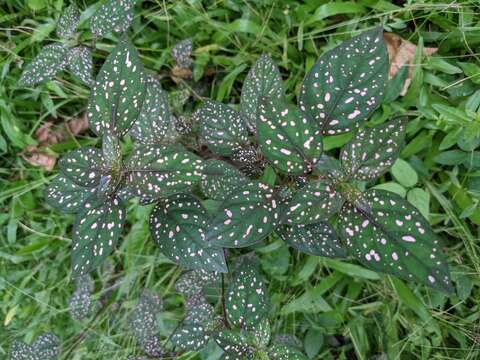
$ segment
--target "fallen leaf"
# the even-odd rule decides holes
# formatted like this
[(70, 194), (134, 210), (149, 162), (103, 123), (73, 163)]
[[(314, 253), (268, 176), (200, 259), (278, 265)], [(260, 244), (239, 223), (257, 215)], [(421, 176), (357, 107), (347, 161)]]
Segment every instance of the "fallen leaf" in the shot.
[(181, 67), (177, 65), (172, 69), (171, 73), (171, 77), (172, 79), (176, 84), (180, 83), (182, 79), (191, 79), (192, 77), (192, 70), (188, 68)]
[(78, 135), (88, 129), (88, 121), (86, 115), (76, 118), (64, 123), (58, 128), (53, 121), (48, 121), (41, 126), (39, 128), (36, 132), (36, 138), (39, 142), (41, 146), (47, 146), (59, 143), (63, 141), (72, 136)]
[[(412, 80), (413, 72), (413, 62), (417, 46), (413, 43), (400, 37), (399, 35), (392, 33), (385, 33), (384, 38), (386, 43), (390, 61), (389, 78), (391, 78), (405, 65), (409, 67), (408, 71), (408, 75), (401, 93), (402, 97), (405, 95)], [(433, 48), (423, 47), (423, 56), (429, 56), (437, 52), (438, 48)]]
[(25, 161), (34, 166), (41, 167), (47, 171), (52, 171), (56, 163), (57, 157), (53, 155), (48, 154), (37, 147), (32, 145), (28, 145), (24, 151), (20, 154)]

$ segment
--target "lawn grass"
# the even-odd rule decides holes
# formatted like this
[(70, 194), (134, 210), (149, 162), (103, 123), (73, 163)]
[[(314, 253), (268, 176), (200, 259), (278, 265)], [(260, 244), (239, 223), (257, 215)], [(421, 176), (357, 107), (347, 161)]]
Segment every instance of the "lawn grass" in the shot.
[[(190, 114), (203, 96), (238, 104), (242, 81), (252, 63), (263, 52), (268, 52), (280, 67), (289, 99), (295, 102), (304, 73), (321, 54), (359, 30), (383, 24), (386, 28), (417, 44), (439, 48), (435, 56), (419, 60), (414, 68), (414, 78), (406, 96), (385, 104), (373, 115), (372, 122), (380, 122), (394, 114), (409, 114), (406, 146), (401, 156), (416, 173), (419, 179), (413, 186), (390, 172), (378, 182), (402, 194), (424, 210), (435, 230), (444, 240), (456, 291), (450, 296), (363, 269), (352, 262), (328, 260), (298, 253), (273, 236), (255, 248), (268, 281), (272, 301), (271, 322), (274, 333), (294, 335), (308, 347), (314, 340), (323, 344), (314, 359), (480, 359), (480, 257), (478, 225), (480, 221), (480, 157), (475, 145), (475, 136), (480, 137), (480, 17), (480, 5), (473, 1), (443, 2), (433, 1), (417, 2), (360, 0), (355, 2), (270, 0), (184, 1), (144, 1), (138, 6), (130, 33), (147, 69), (163, 77), (162, 86), (175, 94), (188, 93), (189, 100), (175, 109)], [(166, 311), (160, 315), (160, 334), (166, 337), (183, 317), (182, 298), (174, 291), (174, 282), (182, 271), (163, 256), (150, 239), (148, 228), (149, 207), (129, 204), (127, 227), (121, 245), (105, 266), (95, 273), (95, 298), (103, 302), (103, 308), (97, 315), (84, 321), (75, 321), (69, 314), (68, 301), (74, 290), (70, 269), (70, 252), (72, 216), (59, 214), (44, 203), (43, 190), (54, 174), (29, 165), (18, 155), (26, 146), (35, 144), (35, 130), (52, 118), (69, 120), (83, 113), (88, 99), (89, 89), (69, 74), (63, 73), (53, 81), (31, 89), (16, 87), (22, 67), (38, 53), (42, 45), (55, 39), (55, 22), (65, 4), (60, 0), (3, 0), (0, 10), (0, 162), (0, 358), (7, 358), (11, 343), (18, 338), (28, 343), (45, 331), (55, 332), (62, 340), (62, 359), (75, 360), (123, 359), (142, 353), (128, 328), (127, 319), (143, 288), (152, 289), (163, 296)], [(173, 45), (189, 36), (194, 40), (194, 84), (176, 84), (167, 76), (174, 65), (170, 53)], [(96, 144), (93, 133), (88, 133), (49, 148), (51, 154), (61, 154), (82, 144)], [(116, 41), (113, 37), (98, 41), (94, 59), (97, 70)], [(184, 354), (181, 359), (218, 359), (221, 352), (212, 345), (200, 353)], [(336, 153), (345, 140), (341, 137), (327, 139), (329, 152)], [(466, 145), (457, 139), (462, 130), (472, 135), (474, 145)], [(78, 1), (79, 6), (90, 14), (94, 12), (94, 1)], [(453, 149), (461, 152), (465, 158), (462, 163), (451, 159)]]

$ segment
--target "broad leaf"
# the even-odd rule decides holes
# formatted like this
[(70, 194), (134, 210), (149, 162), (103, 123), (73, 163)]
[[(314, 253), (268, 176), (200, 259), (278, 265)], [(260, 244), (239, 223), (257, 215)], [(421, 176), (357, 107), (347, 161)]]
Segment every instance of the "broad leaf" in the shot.
[(111, 170), (119, 170), (121, 167), (122, 155), (122, 151), (119, 139), (110, 129), (106, 129), (103, 134), (102, 141), (102, 153), (104, 168)]
[(288, 205), (287, 211), (284, 216), (283, 222), (290, 224), (308, 224), (326, 221), (340, 210), (343, 204), (344, 200), (342, 196), (336, 189), (334, 185), (327, 181), (321, 180), (309, 183), (294, 194)]
[(60, 174), (53, 180), (45, 191), (45, 199), (48, 204), (57, 210), (67, 213), (74, 213), (82, 209), (84, 204), (91, 195), (95, 192), (96, 188), (88, 188), (77, 185), (68, 178)]
[(254, 327), (251, 332), (252, 334), (252, 338), (257, 346), (258, 347), (263, 348), (267, 346), (269, 344), (271, 336), (271, 327), (268, 318), (264, 318), (263, 320), (257, 323)]
[(227, 353), (225, 351), (220, 359), (221, 360), (246, 360), (251, 359), (251, 356), (244, 356), (231, 353)]
[(182, 145), (174, 144), (169, 145), (147, 145), (139, 147), (135, 150), (127, 162), (127, 187), (134, 195), (153, 198), (165, 197), (174, 194), (186, 191), (201, 180), (204, 164), (202, 160), (197, 156), (185, 150)]
[(308, 360), (308, 358), (304, 355), (297, 349), (293, 347), (283, 345), (275, 344), (270, 347), (268, 353), (270, 360)]
[(145, 81), (143, 71), (143, 67), (136, 49), (127, 38), (122, 38), (114, 49), (107, 58), (100, 71), (91, 92), (87, 114), (90, 125), (95, 132), (99, 134), (102, 133), (104, 128), (111, 128), (119, 136), (124, 136), (138, 117), (141, 110), (145, 94)]
[(106, 0), (100, 8), (95, 13), (91, 19), (91, 23), (90, 23), (92, 32), (98, 36), (102, 37), (111, 32), (123, 32), (129, 27), (134, 15), (134, 6), (137, 0)]
[(397, 195), (388, 191), (371, 189), (363, 193), (363, 201), (370, 210), (360, 209), (349, 204), (343, 208), (339, 218), (338, 225), (341, 237), (345, 240), (351, 254), (367, 267), (375, 270), (395, 275), (406, 280), (419, 282), (443, 291), (450, 292), (452, 289), (447, 262), (442, 250), (439, 238), (431, 229), (428, 223), (418, 211), (404, 199)]
[(256, 127), (257, 116), (257, 112), (259, 101), (262, 97), (268, 97), (272, 99), (277, 99), (282, 98), (284, 93), (282, 79), (279, 71), (277, 67), (272, 61), (268, 55), (264, 53), (260, 57), (252, 67), (246, 77), (244, 81), (241, 93), (240, 110), (242, 116), (246, 122), (250, 130), (254, 131)]
[(215, 101), (207, 100), (203, 105), (195, 114), (195, 117), (200, 124), (200, 133), (201, 141), (207, 145), (210, 150), (218, 154), (227, 156), (231, 155), (233, 151), (240, 148), (244, 145), (248, 144), (248, 132), (246, 127), (238, 112), (227, 105)]
[(281, 211), (281, 205), (272, 188), (267, 185), (257, 181), (253, 181), (246, 184), (231, 192), (221, 206), (219, 212), (210, 223), (209, 229), (207, 233), (207, 240), (218, 246), (235, 248), (249, 246), (260, 241), (270, 234), (278, 225)]
[(384, 174), (396, 161), (404, 142), (405, 128), (405, 121), (401, 120), (393, 120), (389, 122), (372, 128), (365, 128), (360, 130), (350, 142), (346, 144), (342, 150), (341, 157), (343, 167), (349, 175), (358, 180), (366, 181), (373, 180)]
[(203, 295), (197, 295), (187, 300), (186, 305), (187, 311), (187, 315), (180, 328), (172, 334), (171, 340), (174, 345), (184, 351), (191, 351), (196, 350), (205, 345), (209, 340), (216, 323), (216, 320), (213, 307), (208, 303)]
[(201, 269), (207, 271), (227, 272), (227, 269), (222, 248), (211, 247), (205, 240), (205, 231), (208, 220), (208, 215), (198, 199), (189, 194), (177, 194), (159, 202), (152, 212), (150, 219), (150, 228), (153, 239), (159, 247), (163, 254), (176, 263), (184, 267), (191, 269)]
[(236, 359), (244, 357), (249, 359), (253, 356), (254, 351), (253, 347), (248, 344), (248, 339), (240, 331), (228, 330), (222, 330), (217, 333), (214, 338), (216, 342), (225, 353), (233, 356), (229, 359)]
[(326, 179), (333, 181), (341, 180), (345, 178), (346, 176), (345, 172), (340, 161), (332, 157), (325, 154), (322, 154), (319, 160), (315, 166), (315, 174), (319, 174), (321, 178)]
[(283, 172), (290, 174), (299, 175), (310, 171), (319, 159), (322, 153), (322, 138), (317, 124), (306, 116), (307, 115), (299, 111), (297, 107), (286, 103), (281, 100), (264, 98), (259, 104), (257, 122), (257, 131), (258, 141), (263, 154), (274, 166)]
[(198, 295), (202, 293), (204, 287), (214, 282), (218, 279), (218, 272), (207, 272), (203, 270), (195, 270), (193, 271), (188, 271), (182, 274), (175, 284), (175, 289), (184, 296), (188, 298)]
[(100, 265), (116, 246), (120, 236), (125, 220), (126, 211), (124, 205), (116, 198), (106, 202), (88, 201), (84, 206), (85, 210), (78, 213), (76, 219), (73, 230), (73, 237), (72, 260), (73, 273), (75, 277), (81, 276), (90, 272)]
[(332, 135), (347, 132), (357, 127), (366, 120), (369, 116), (382, 101), (386, 85), (389, 62), (381, 28), (374, 28), (340, 44), (335, 48), (323, 54), (304, 79), (300, 92), (299, 105), (302, 111), (307, 112), (312, 118), (318, 122), (324, 134)]
[(62, 173), (73, 182), (78, 185), (86, 187), (93, 187), (99, 184), (102, 173), (103, 159), (101, 150), (91, 147), (84, 147), (79, 149), (71, 151), (65, 155), (59, 160), (58, 164)]
[(94, 287), (92, 278), (88, 275), (84, 275), (76, 279), (76, 287), (75, 291), (69, 301), (69, 310), (72, 317), (78, 320), (82, 320), (86, 318), (91, 314), (94, 307), (94, 303), (91, 295), (93, 291)]
[(39, 336), (30, 346), (20, 341), (15, 341), (12, 346), (10, 357), (11, 360), (51, 360), (56, 359), (60, 352), (59, 338), (55, 334), (51, 333), (46, 333)]
[(172, 56), (178, 66), (182, 68), (188, 68), (192, 65), (193, 61), (191, 57), (193, 49), (193, 42), (191, 38), (180, 41), (174, 46), (172, 50)]
[(160, 84), (154, 77), (148, 77), (146, 84), (146, 91), (140, 114), (138, 119), (131, 128), (130, 133), (138, 143), (145, 144), (153, 144), (165, 142), (171, 142), (175, 136), (175, 132), (172, 118), (168, 106), (168, 100), (166, 94), (162, 89)]
[(69, 49), (68, 58), (68, 69), (83, 82), (88, 85), (92, 85), (93, 81), (92, 75), (93, 69), (93, 62), (92, 57), (91, 50), (83, 46), (79, 46), (74, 48)]
[(72, 38), (75, 34), (75, 32), (80, 21), (80, 17), (81, 13), (77, 6), (75, 4), (71, 4), (70, 6), (65, 9), (58, 21), (56, 29), (56, 34), (60, 37), (65, 39)]
[(269, 309), (269, 302), (263, 277), (259, 271), (257, 262), (248, 255), (240, 259), (235, 272), (235, 276), (230, 283), (226, 294), (225, 303), (228, 320), (233, 326), (244, 329), (252, 330), (256, 328), (263, 319), (267, 316)]
[(223, 161), (213, 159), (207, 161), (204, 172), (204, 176), (201, 182), (201, 188), (204, 195), (210, 199), (219, 200), (225, 200), (228, 193), (232, 192), (244, 183), (250, 181), (241, 172), (229, 164)]
[(68, 58), (68, 49), (60, 44), (52, 44), (44, 47), (40, 52), (25, 68), (19, 81), (19, 86), (30, 86), (44, 81), (51, 80), (55, 75), (66, 67)]
[(316, 224), (285, 226), (281, 227), (276, 231), (278, 234), (286, 243), (300, 251), (311, 255), (335, 258), (342, 258), (346, 256), (346, 254), (343, 248), (336, 232), (332, 226), (327, 222), (314, 223)]

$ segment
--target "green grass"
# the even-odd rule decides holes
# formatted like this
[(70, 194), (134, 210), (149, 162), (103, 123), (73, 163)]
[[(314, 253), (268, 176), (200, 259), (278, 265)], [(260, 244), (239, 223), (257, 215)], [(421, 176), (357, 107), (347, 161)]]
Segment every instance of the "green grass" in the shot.
[[(435, 56), (418, 62), (414, 69), (414, 79), (407, 95), (381, 107), (371, 121), (381, 121), (395, 113), (409, 114), (407, 145), (401, 155), (419, 176), (415, 185), (402, 183), (401, 177), (388, 174), (379, 182), (399, 192), (427, 212), (435, 231), (444, 239), (457, 294), (450, 297), (415, 284), (406, 284), (395, 278), (373, 273), (354, 264), (306, 256), (286, 247), (279, 239), (272, 237), (256, 248), (267, 278), (273, 305), (270, 317), (273, 331), (323, 342), (316, 359), (480, 359), (480, 277), (480, 257), (478, 225), (480, 221), (480, 154), (475, 146), (465, 147), (454, 136), (464, 130), (478, 138), (480, 131), (480, 54), (476, 52), (480, 44), (479, 4), (473, 1), (445, 2), (432, 1), (416, 2), (363, 0), (352, 3), (336, 1), (216, 1), (144, 1), (138, 9), (130, 32), (147, 69), (163, 76), (162, 85), (170, 91), (186, 91), (191, 99), (179, 108), (189, 114), (202, 96), (237, 103), (243, 78), (252, 62), (263, 52), (268, 52), (280, 67), (288, 93), (293, 101), (305, 72), (321, 54), (358, 30), (381, 24), (413, 42), (440, 49)], [(28, 343), (45, 331), (55, 332), (62, 340), (62, 359), (77, 360), (127, 359), (130, 355), (141, 353), (128, 329), (127, 319), (143, 288), (153, 289), (163, 296), (167, 308), (160, 318), (160, 334), (167, 336), (183, 316), (182, 299), (174, 290), (174, 283), (181, 271), (160, 254), (150, 238), (147, 225), (149, 208), (130, 204), (126, 231), (120, 247), (106, 266), (95, 274), (96, 284), (95, 298), (103, 300), (105, 306), (95, 317), (81, 322), (74, 321), (68, 313), (68, 300), (74, 290), (70, 275), (71, 216), (61, 215), (44, 204), (42, 191), (54, 174), (26, 164), (18, 154), (29, 144), (35, 144), (35, 131), (50, 118), (69, 119), (82, 113), (87, 105), (88, 89), (68, 74), (61, 74), (55, 81), (30, 89), (16, 88), (22, 66), (36, 55), (43, 44), (55, 40), (54, 23), (64, 5), (62, 0), (4, 0), (0, 12), (0, 208), (0, 358), (6, 358), (13, 339), (22, 339)], [(175, 84), (166, 76), (174, 65), (169, 51), (177, 41), (193, 37), (195, 50), (194, 84)], [(52, 154), (60, 154), (81, 144), (97, 142), (92, 132), (48, 148)], [(462, 148), (470, 162), (459, 165), (438, 158), (439, 153)], [(97, 70), (116, 40), (107, 38), (100, 41), (94, 58)], [(218, 350), (212, 347), (200, 354), (186, 354), (182, 359), (218, 359)], [(344, 140), (334, 137), (327, 140), (328, 148), (334, 153)], [(78, 4), (91, 15), (93, 1), (82, 1)]]

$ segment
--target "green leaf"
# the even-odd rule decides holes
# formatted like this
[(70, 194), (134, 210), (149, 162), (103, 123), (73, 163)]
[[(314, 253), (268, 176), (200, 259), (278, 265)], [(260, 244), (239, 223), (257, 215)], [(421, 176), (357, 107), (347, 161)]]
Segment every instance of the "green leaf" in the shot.
[(114, 49), (110, 54), (100, 70), (90, 96), (87, 114), (91, 128), (98, 134), (102, 133), (104, 128), (112, 128), (118, 136), (124, 136), (138, 117), (140, 113), (145, 94), (145, 78), (143, 72), (143, 67), (136, 49), (127, 38), (122, 38)]
[(134, 6), (138, 0), (107, 0), (95, 13), (91, 19), (91, 29), (93, 33), (100, 37), (102, 37), (111, 32), (123, 32), (127, 30), (134, 16)]
[(60, 169), (63, 175), (64, 175), (76, 184), (85, 187), (93, 187), (99, 184), (102, 173), (103, 159), (101, 151), (99, 149), (92, 147), (84, 147), (68, 153), (61, 158), (58, 163)]
[(156, 334), (158, 331), (158, 326), (156, 318), (157, 314), (163, 310), (163, 303), (160, 296), (148, 290), (144, 290), (137, 305), (132, 312), (129, 318), (129, 325), (137, 340), (145, 349), (148, 354), (151, 355), (162, 353), (160, 341)]
[(252, 333), (252, 337), (258, 347), (262, 348), (267, 347), (270, 341), (271, 335), (271, 327), (268, 318), (264, 318), (264, 319), (256, 324), (253, 328), (251, 332)]
[(86, 274), (98, 267), (113, 250), (118, 242), (125, 220), (126, 211), (124, 206), (120, 200), (114, 198), (106, 202), (93, 201), (93, 202), (88, 201), (84, 206), (85, 210), (77, 214), (73, 230), (72, 264), (73, 274), (76, 277)]
[(81, 12), (75, 4), (71, 4), (70, 6), (65, 9), (58, 21), (56, 31), (57, 36), (65, 39), (72, 38), (75, 34), (75, 32), (80, 21)]
[(322, 178), (331, 180), (335, 181), (346, 177), (344, 170), (339, 160), (325, 154), (322, 154), (319, 160), (315, 165), (315, 169), (319, 174)]
[(241, 115), (246, 122), (251, 131), (255, 131), (258, 114), (257, 116), (257, 111), (260, 99), (264, 97), (268, 97), (272, 99), (278, 99), (283, 97), (284, 93), (282, 78), (278, 69), (268, 55), (264, 53), (260, 57), (251, 68), (244, 81), (241, 93), (240, 108)]
[(191, 57), (193, 49), (193, 40), (190, 38), (181, 41), (174, 46), (172, 50), (172, 56), (178, 66), (182, 68), (190, 68), (193, 62)]
[(213, 159), (206, 161), (206, 166), (204, 172), (204, 176), (201, 182), (201, 189), (204, 195), (211, 199), (224, 201), (230, 192), (232, 192), (244, 183), (250, 181), (243, 174), (234, 167), (223, 161)]
[(202, 293), (204, 287), (216, 281), (219, 277), (217, 272), (208, 272), (200, 269), (200, 270), (187, 271), (181, 275), (175, 284), (175, 289), (184, 296), (188, 298), (198, 295)]
[(83, 82), (88, 85), (92, 85), (93, 81), (92, 75), (93, 69), (93, 62), (92, 57), (91, 50), (83, 46), (79, 46), (74, 48), (69, 49), (68, 56), (68, 69)]
[(153, 239), (159, 247), (164, 255), (176, 263), (184, 267), (191, 269), (201, 269), (207, 271), (227, 272), (227, 269), (222, 248), (211, 247), (205, 240), (205, 231), (208, 220), (208, 214), (197, 198), (187, 194), (176, 194), (160, 202), (154, 209), (150, 217), (150, 228)]
[(312, 121), (294, 105), (287, 104), (281, 100), (264, 98), (259, 104), (257, 122), (257, 131), (258, 141), (263, 154), (274, 166), (283, 172), (290, 174), (299, 175), (310, 171), (319, 159), (322, 153), (322, 138), (320, 132), (316, 123)]
[(213, 307), (209, 304), (203, 295), (197, 295), (188, 299), (186, 303), (187, 315), (180, 328), (173, 333), (171, 339), (174, 346), (184, 351), (193, 351), (198, 349), (205, 345), (209, 340), (215, 326), (215, 316)]
[(344, 206), (339, 218), (338, 225), (340, 236), (344, 239), (352, 255), (368, 268), (378, 271), (392, 274), (409, 281), (416, 281), (442, 291), (451, 292), (452, 288), (446, 257), (442, 252), (439, 238), (431, 229), (428, 223), (414, 207), (396, 194), (381, 190), (368, 190), (363, 195), (363, 201), (369, 207), (369, 211), (359, 209), (350, 205)]
[(413, 187), (418, 181), (418, 176), (416, 172), (410, 164), (406, 161), (402, 159), (397, 159), (395, 163), (394, 163), (392, 167), (391, 172), (396, 181), (402, 185), (406, 187)]
[(333, 135), (347, 132), (357, 127), (370, 116), (375, 109), (382, 101), (385, 89), (389, 64), (388, 57), (382, 34), (382, 28), (374, 28), (340, 44), (335, 48), (323, 54), (305, 77), (300, 92), (299, 107), (320, 124), (323, 134)]
[(226, 292), (225, 303), (229, 323), (236, 327), (243, 329), (251, 330), (255, 329), (258, 325), (267, 315), (269, 311), (269, 302), (267, 294), (265, 281), (259, 270), (257, 260), (249, 256), (244, 256), (238, 261), (234, 277), (230, 283)]
[(239, 331), (233, 330), (222, 330), (215, 334), (214, 340), (219, 346), (226, 353), (231, 356), (230, 359), (236, 359), (239, 357), (251, 358), (255, 350), (248, 344), (247, 338)]
[(365, 181), (373, 180), (384, 174), (396, 161), (404, 144), (405, 128), (406, 122), (403, 120), (393, 120), (384, 124), (370, 128), (366, 128), (359, 130), (352, 140), (343, 147), (341, 155), (342, 164), (348, 175), (358, 180)]
[(189, 190), (194, 185), (200, 181), (204, 168), (204, 162), (197, 156), (187, 151), (180, 144), (173, 144), (169, 145), (146, 145), (136, 148), (126, 163), (127, 179), (126, 186), (132, 194), (143, 197), (156, 198), (164, 197)]
[(94, 287), (93, 279), (88, 275), (84, 275), (76, 279), (76, 287), (75, 291), (69, 301), (69, 309), (70, 313), (74, 319), (78, 320), (82, 320), (88, 317), (92, 312), (94, 308), (94, 303), (92, 299), (91, 295), (93, 291)]
[(327, 220), (333, 215), (337, 213), (341, 208), (345, 200), (341, 194), (329, 181), (320, 180), (319, 181), (311, 182), (296, 192), (288, 204), (288, 210), (283, 214), (282, 222), (290, 224), (309, 224)]
[(60, 352), (60, 340), (55, 334), (51, 333), (46, 333), (39, 336), (30, 346), (20, 341), (15, 341), (12, 346), (10, 357), (11, 360), (51, 360), (56, 359)]
[(240, 148), (244, 145), (248, 144), (248, 132), (246, 126), (241, 118), (239, 113), (228, 106), (219, 102), (208, 100), (203, 105), (195, 114), (195, 117), (200, 124), (200, 134), (201, 142), (206, 144), (210, 150), (218, 154), (227, 156), (231, 155), (233, 151)]
[(45, 191), (45, 199), (47, 204), (59, 211), (67, 213), (74, 213), (82, 209), (84, 204), (91, 195), (95, 193), (96, 188), (88, 188), (77, 185), (68, 178), (60, 174), (53, 180)]
[(281, 212), (281, 206), (272, 188), (260, 182), (253, 181), (242, 186), (230, 193), (220, 207), (220, 211), (211, 221), (206, 237), (208, 241), (217, 246), (235, 248), (249, 246), (260, 241), (270, 234), (279, 225), (279, 216)]
[(284, 345), (275, 344), (270, 347), (268, 354), (271, 360), (308, 360), (308, 358), (295, 348)]
[(146, 83), (146, 90), (145, 97), (138, 120), (132, 126), (130, 133), (135, 139), (135, 141), (141, 144), (152, 144), (170, 142), (176, 137), (171, 114), (169, 110), (167, 97), (160, 84), (154, 77), (148, 77)]
[(325, 257), (338, 258), (343, 258), (347, 255), (344, 250), (336, 232), (328, 222), (321, 222), (316, 224), (304, 225), (283, 226), (276, 230), (281, 239), (291, 246), (302, 252), (312, 255)]
[(113, 169), (117, 170), (121, 167), (122, 153), (120, 142), (118, 138), (110, 129), (105, 129), (107, 130), (103, 133), (102, 142), (102, 154), (104, 165), (107, 169)]
[(40, 53), (26, 66), (18, 83), (19, 86), (29, 86), (46, 81), (50, 80), (58, 73), (66, 67), (68, 55), (68, 49), (60, 44), (50, 44), (41, 49)]

